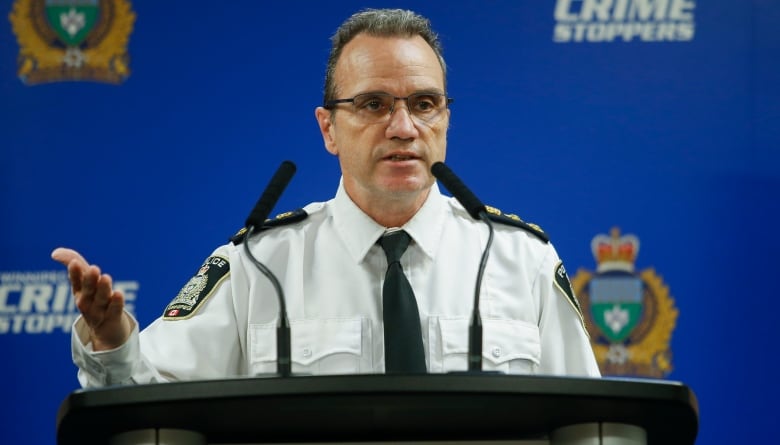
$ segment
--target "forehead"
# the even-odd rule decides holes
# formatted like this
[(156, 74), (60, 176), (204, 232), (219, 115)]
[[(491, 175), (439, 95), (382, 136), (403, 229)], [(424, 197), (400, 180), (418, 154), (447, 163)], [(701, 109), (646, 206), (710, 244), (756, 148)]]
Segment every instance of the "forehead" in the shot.
[(421, 36), (405, 37), (382, 37), (360, 34), (345, 45), (335, 69), (335, 83), (339, 93), (349, 95), (369, 91), (381, 90), (396, 94), (408, 94), (417, 90), (434, 89), (443, 91), (444, 87), (443, 71), (436, 54), (427, 42)]

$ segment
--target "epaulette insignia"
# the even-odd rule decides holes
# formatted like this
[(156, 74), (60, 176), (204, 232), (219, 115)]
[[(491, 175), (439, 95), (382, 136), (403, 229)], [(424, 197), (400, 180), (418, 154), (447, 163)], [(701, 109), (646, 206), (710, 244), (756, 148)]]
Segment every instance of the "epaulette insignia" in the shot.
[(227, 258), (219, 256), (212, 256), (207, 259), (200, 268), (194, 277), (189, 280), (165, 309), (163, 313), (163, 319), (168, 320), (174, 320), (187, 319), (193, 316), (198, 309), (211, 295), (217, 287), (229, 274), (230, 266)]
[[(274, 218), (265, 220), (261, 228), (255, 232), (255, 233), (277, 227), (301, 221), (307, 218), (308, 216), (307, 212), (302, 209), (298, 209), (298, 210), (286, 212), (278, 215)], [(246, 228), (242, 228), (234, 235), (229, 239), (234, 245), (238, 245), (242, 243), (245, 237), (247, 230)]]
[(529, 232), (547, 244), (549, 241), (549, 236), (536, 224), (524, 222), (520, 217), (514, 214), (507, 214), (496, 208), (485, 205), (488, 217), (493, 221), (521, 228)]

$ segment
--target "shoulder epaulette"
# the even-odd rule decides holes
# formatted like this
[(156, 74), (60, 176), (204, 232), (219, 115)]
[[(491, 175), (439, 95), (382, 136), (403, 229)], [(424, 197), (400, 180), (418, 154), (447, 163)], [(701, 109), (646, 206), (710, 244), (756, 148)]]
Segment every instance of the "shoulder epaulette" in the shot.
[(485, 205), (488, 216), (491, 220), (523, 229), (535, 236), (547, 244), (550, 240), (548, 235), (536, 224), (524, 222), (520, 217), (514, 214), (507, 214), (496, 208)]
[[(304, 220), (308, 217), (308, 213), (302, 209), (283, 213), (278, 215), (274, 218), (265, 220), (261, 228), (254, 233), (290, 224)], [(243, 242), (247, 231), (245, 226), (228, 240), (237, 246)]]

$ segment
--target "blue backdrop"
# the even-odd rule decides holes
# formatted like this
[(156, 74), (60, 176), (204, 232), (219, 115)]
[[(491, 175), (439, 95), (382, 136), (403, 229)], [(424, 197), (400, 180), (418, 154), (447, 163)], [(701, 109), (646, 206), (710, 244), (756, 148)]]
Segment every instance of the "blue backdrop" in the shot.
[[(653, 267), (668, 286), (680, 313), (671, 343), (674, 370), (667, 378), (688, 383), (699, 397), (701, 421), (698, 443), (772, 443), (780, 393), (774, 378), (778, 337), (773, 305), (780, 241), (776, 227), (780, 183), (778, 70), (780, 5), (770, 0), (500, 1), (479, 2), (459, 0), (446, 2), (395, 1), (391, 6), (412, 8), (429, 17), (440, 34), (449, 68), (449, 92), (454, 98), (447, 162), (484, 201), (541, 225), (551, 236), (570, 272), (595, 268), (589, 240), (615, 226), (641, 239), (637, 269)], [(298, 174), (277, 207), (279, 212), (331, 197), (337, 188), (338, 162), (324, 150), (312, 111), (320, 102), (328, 38), (342, 20), (359, 8), (389, 6), (375, 1), (305, 2), (195, 1), (132, 2), (137, 17), (129, 45), (131, 76), (122, 86), (74, 81), (26, 86), (17, 77), (18, 46), (8, 20), (0, 20), (0, 270), (0, 381), (4, 382), (0, 436), (2, 443), (54, 443), (56, 408), (77, 383), (69, 351), (69, 325), (73, 312), (61, 268), (48, 258), (52, 248), (62, 245), (77, 248), (122, 284), (142, 326), (152, 322), (212, 250), (238, 229), (279, 162), (287, 158), (298, 164)], [(620, 34), (621, 4), (644, 19), (635, 34)], [(2, 0), (0, 12), (10, 13), (12, 1)]]

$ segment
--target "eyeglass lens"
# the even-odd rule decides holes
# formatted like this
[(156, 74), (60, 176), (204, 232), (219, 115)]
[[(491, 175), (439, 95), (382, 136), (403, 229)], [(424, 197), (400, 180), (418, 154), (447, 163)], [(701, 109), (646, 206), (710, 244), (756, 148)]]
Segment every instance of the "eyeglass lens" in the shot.
[(360, 117), (367, 121), (379, 121), (387, 119), (394, 112), (397, 100), (404, 100), (411, 116), (421, 121), (428, 123), (437, 118), (446, 107), (446, 96), (433, 93), (416, 93), (404, 98), (397, 98), (390, 94), (386, 93), (366, 93), (355, 96), (352, 102), (355, 110)]

